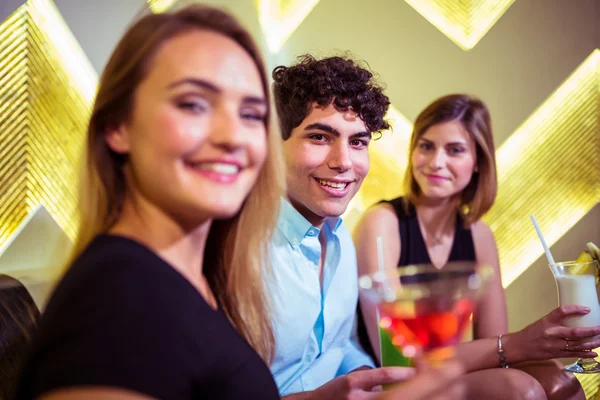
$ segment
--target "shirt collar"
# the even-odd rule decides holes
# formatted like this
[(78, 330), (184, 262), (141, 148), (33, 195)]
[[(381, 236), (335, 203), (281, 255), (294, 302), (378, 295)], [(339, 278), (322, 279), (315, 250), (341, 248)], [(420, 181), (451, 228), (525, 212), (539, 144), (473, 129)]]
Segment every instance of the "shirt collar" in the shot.
[(332, 232), (335, 233), (341, 225), (342, 223), (342, 218), (340, 217), (331, 217), (327, 219), (325, 223), (327, 224)]
[[(320, 232), (319, 228), (314, 227), (304, 216), (294, 208), (288, 200), (282, 197), (281, 200), (281, 207), (277, 225), (280, 230), (289, 242), (293, 244), (299, 244), (305, 236), (318, 236)], [(339, 217), (330, 217), (325, 221), (332, 233), (335, 233), (342, 223), (342, 219)]]

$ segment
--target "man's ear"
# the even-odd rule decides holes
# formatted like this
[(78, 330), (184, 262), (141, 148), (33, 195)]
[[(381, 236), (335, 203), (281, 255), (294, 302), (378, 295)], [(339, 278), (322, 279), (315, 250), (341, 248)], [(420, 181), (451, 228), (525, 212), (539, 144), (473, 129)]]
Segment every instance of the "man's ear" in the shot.
[(119, 154), (126, 154), (130, 151), (129, 134), (127, 128), (122, 124), (108, 127), (105, 132), (104, 137), (107, 144), (110, 149)]

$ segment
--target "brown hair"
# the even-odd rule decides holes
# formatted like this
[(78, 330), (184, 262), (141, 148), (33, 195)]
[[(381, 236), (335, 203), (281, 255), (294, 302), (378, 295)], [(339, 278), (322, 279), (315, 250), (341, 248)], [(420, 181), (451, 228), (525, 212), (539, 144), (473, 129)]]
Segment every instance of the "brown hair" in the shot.
[[(170, 39), (193, 30), (206, 30), (216, 32), (237, 42), (251, 57), (261, 76), (263, 89), (269, 106), (269, 86), (262, 57), (250, 34), (230, 15), (220, 10), (207, 6), (193, 5), (174, 12), (146, 15), (129, 28), (116, 47), (101, 76), (87, 132), (87, 142), (80, 185), (79, 207), (80, 225), (71, 260), (77, 257), (95, 236), (108, 230), (120, 217), (125, 196), (126, 182), (122, 167), (125, 159), (108, 148), (104, 138), (105, 129), (122, 123), (130, 117), (133, 107), (135, 91), (151, 67), (153, 57), (161, 46)], [(268, 363), (272, 358), (274, 342), (267, 293), (263, 286), (263, 271), (271, 266), (267, 259), (269, 240), (275, 225), (279, 209), (279, 198), (283, 190), (282, 160), (279, 137), (271, 132), (271, 111), (265, 118), (268, 146), (268, 155), (255, 184), (237, 215), (228, 221), (213, 221), (204, 260), (204, 272), (228, 318), (238, 331)]]
[(279, 66), (274, 69), (272, 75), (274, 81), (273, 86), (274, 100), (280, 123), (282, 138), (288, 140), (293, 129), (300, 125), (312, 110), (312, 105), (327, 106), (332, 103), (338, 110), (343, 111), (352, 108), (364, 122), (371, 133), (377, 133), (390, 128), (389, 122), (384, 119), (390, 104), (390, 100), (383, 92), (383, 87), (376, 79), (365, 63), (353, 60), (347, 55), (330, 57), (318, 60), (309, 54), (299, 56), (296, 64), (288, 67), (284, 66)]
[(490, 209), (494, 202), (497, 190), (497, 180), (494, 142), (490, 114), (484, 102), (475, 97), (464, 94), (452, 94), (437, 99), (429, 105), (418, 115), (413, 128), (409, 149), (409, 160), (404, 179), (405, 191), (405, 205), (417, 202), (421, 192), (412, 172), (412, 154), (420, 138), (431, 126), (450, 121), (459, 121), (464, 127), (476, 144), (476, 159), (477, 171), (473, 175), (469, 183), (462, 193), (458, 206), (464, 216), (465, 227), (468, 227), (482, 217)]

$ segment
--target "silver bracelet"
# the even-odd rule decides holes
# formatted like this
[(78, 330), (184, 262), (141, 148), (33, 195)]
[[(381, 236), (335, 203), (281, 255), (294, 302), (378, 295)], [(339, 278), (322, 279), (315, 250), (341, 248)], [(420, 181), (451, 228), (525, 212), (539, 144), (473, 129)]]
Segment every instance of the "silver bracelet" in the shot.
[(498, 336), (498, 347), (497, 352), (499, 357), (500, 365), (501, 368), (509, 368), (509, 366), (504, 355), (504, 351), (502, 343), (502, 334)]

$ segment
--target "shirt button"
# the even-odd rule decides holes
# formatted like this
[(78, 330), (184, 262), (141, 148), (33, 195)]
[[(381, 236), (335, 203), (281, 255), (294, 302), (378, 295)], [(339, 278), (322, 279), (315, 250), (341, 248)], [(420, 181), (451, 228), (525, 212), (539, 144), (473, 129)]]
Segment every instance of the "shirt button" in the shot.
[(315, 236), (316, 234), (316, 230), (314, 229), (310, 229), (308, 232), (309, 236)]

